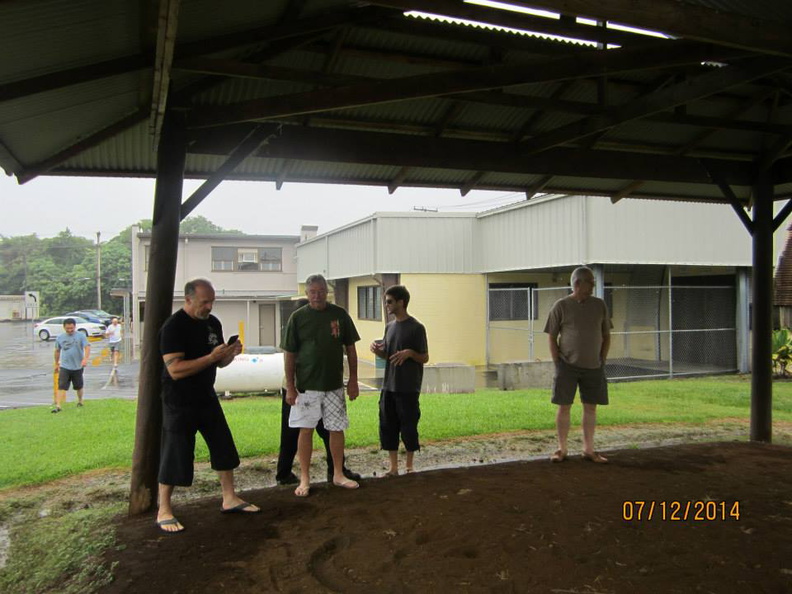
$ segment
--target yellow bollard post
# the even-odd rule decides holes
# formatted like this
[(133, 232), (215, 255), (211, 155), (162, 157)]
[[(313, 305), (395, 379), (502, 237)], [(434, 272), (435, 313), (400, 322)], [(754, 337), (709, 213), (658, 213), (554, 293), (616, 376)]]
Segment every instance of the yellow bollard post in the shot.
[(244, 353), (245, 340), (245, 336), (244, 332), (245, 326), (244, 322), (240, 321), (238, 323), (238, 330), (239, 340), (242, 342), (243, 346), (243, 351)]

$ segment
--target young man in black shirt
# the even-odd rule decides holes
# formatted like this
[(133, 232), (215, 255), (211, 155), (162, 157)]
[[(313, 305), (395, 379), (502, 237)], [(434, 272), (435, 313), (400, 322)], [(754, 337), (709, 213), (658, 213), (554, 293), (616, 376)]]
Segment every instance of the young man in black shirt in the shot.
[(395, 318), (387, 324), (383, 340), (374, 341), (370, 348), (375, 355), (386, 360), (386, 366), (379, 406), (379, 429), (381, 448), (389, 452), (390, 469), (384, 476), (398, 476), (398, 446), (400, 433), (406, 450), (406, 472), (413, 472), (414, 452), (420, 449), (417, 426), (420, 418), (419, 397), (423, 374), (423, 367), (429, 360), (426, 332), (422, 324), (406, 312), (411, 297), (405, 286), (395, 285), (385, 291), (386, 312)]
[(193, 465), (196, 432), (200, 432), (208, 446), (212, 468), (218, 472), (222, 490), (221, 513), (255, 513), (261, 511), (258, 507), (239, 498), (235, 491), (233, 470), (239, 466), (239, 458), (231, 433), (214, 389), (216, 368), (228, 366), (242, 350), (242, 343), (224, 344), (221, 322), (211, 312), (216, 293), (207, 279), (195, 279), (185, 284), (185, 305), (165, 322), (160, 331), (160, 347), (165, 367), (162, 376), (163, 425), (161, 457), (159, 475), (159, 508), (156, 522), (164, 532), (180, 532), (185, 528), (173, 515), (171, 497), (175, 486), (191, 486), (193, 479)]

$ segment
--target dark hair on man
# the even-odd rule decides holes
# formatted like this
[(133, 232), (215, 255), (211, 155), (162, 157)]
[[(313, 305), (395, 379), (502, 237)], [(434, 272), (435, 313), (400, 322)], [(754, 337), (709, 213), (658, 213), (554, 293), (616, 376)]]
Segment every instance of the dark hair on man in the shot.
[(404, 285), (393, 285), (386, 290), (385, 293), (386, 296), (391, 295), (396, 301), (403, 301), (406, 310), (410, 300), (410, 293)]
[(68, 317), (70, 318), (66, 318), (63, 322), (63, 326), (65, 327), (67, 325), (71, 324), (76, 325), (76, 321), (74, 318)]
[(184, 293), (185, 297), (191, 298), (195, 296), (197, 288), (200, 286), (206, 287), (210, 289), (214, 289), (213, 285), (208, 279), (204, 278), (196, 278), (191, 280), (186, 283), (184, 289)]
[(313, 274), (308, 276), (305, 282), (305, 286), (306, 288), (313, 284), (321, 284), (328, 288), (328, 283), (324, 276), (320, 274)]

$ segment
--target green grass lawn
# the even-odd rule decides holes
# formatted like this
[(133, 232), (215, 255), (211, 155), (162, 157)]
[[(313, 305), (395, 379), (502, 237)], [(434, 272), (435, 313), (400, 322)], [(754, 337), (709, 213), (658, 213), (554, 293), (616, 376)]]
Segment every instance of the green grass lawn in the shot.
[[(61, 414), (53, 415), (44, 407), (0, 411), (0, 488), (40, 483), (94, 469), (129, 467), (133, 450), (136, 402), (117, 400), (94, 400), (79, 410), (70, 402)], [(669, 380), (611, 384), (611, 406), (599, 408), (598, 421), (602, 426), (642, 423), (701, 423), (718, 418), (749, 418), (750, 381), (737, 377)], [(555, 407), (549, 403), (549, 389), (506, 392), (494, 390), (479, 391), (473, 394), (428, 394), (421, 397), (422, 417), (420, 427), (423, 442), (477, 435), (550, 429), (554, 427)], [(278, 452), (280, 398), (251, 397), (222, 402), (242, 458)], [(378, 447), (378, 393), (364, 393), (356, 402), (349, 403), (350, 427), (347, 433), (348, 447)], [(773, 419), (792, 422), (792, 382), (774, 384)], [(199, 437), (196, 455), (198, 460), (208, 460), (205, 445)], [(574, 406), (572, 422), (579, 422), (581, 406)]]

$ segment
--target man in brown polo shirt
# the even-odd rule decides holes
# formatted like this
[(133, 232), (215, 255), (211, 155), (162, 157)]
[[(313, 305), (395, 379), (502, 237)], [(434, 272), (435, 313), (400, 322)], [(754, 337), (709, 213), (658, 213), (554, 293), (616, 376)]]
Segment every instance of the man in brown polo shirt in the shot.
[(583, 459), (597, 463), (608, 463), (607, 459), (594, 450), (594, 438), (597, 404), (608, 405), (608, 388), (604, 368), (610, 344), (610, 330), (612, 326), (607, 308), (603, 300), (593, 296), (595, 281), (593, 271), (585, 266), (574, 269), (571, 278), (572, 293), (556, 302), (551, 309), (544, 331), (549, 335), (550, 352), (555, 365), (552, 402), (558, 406), (556, 421), (559, 447), (551, 457), (551, 462), (563, 462), (567, 457), (567, 442), (570, 425), (570, 411), (578, 386), (583, 406)]

